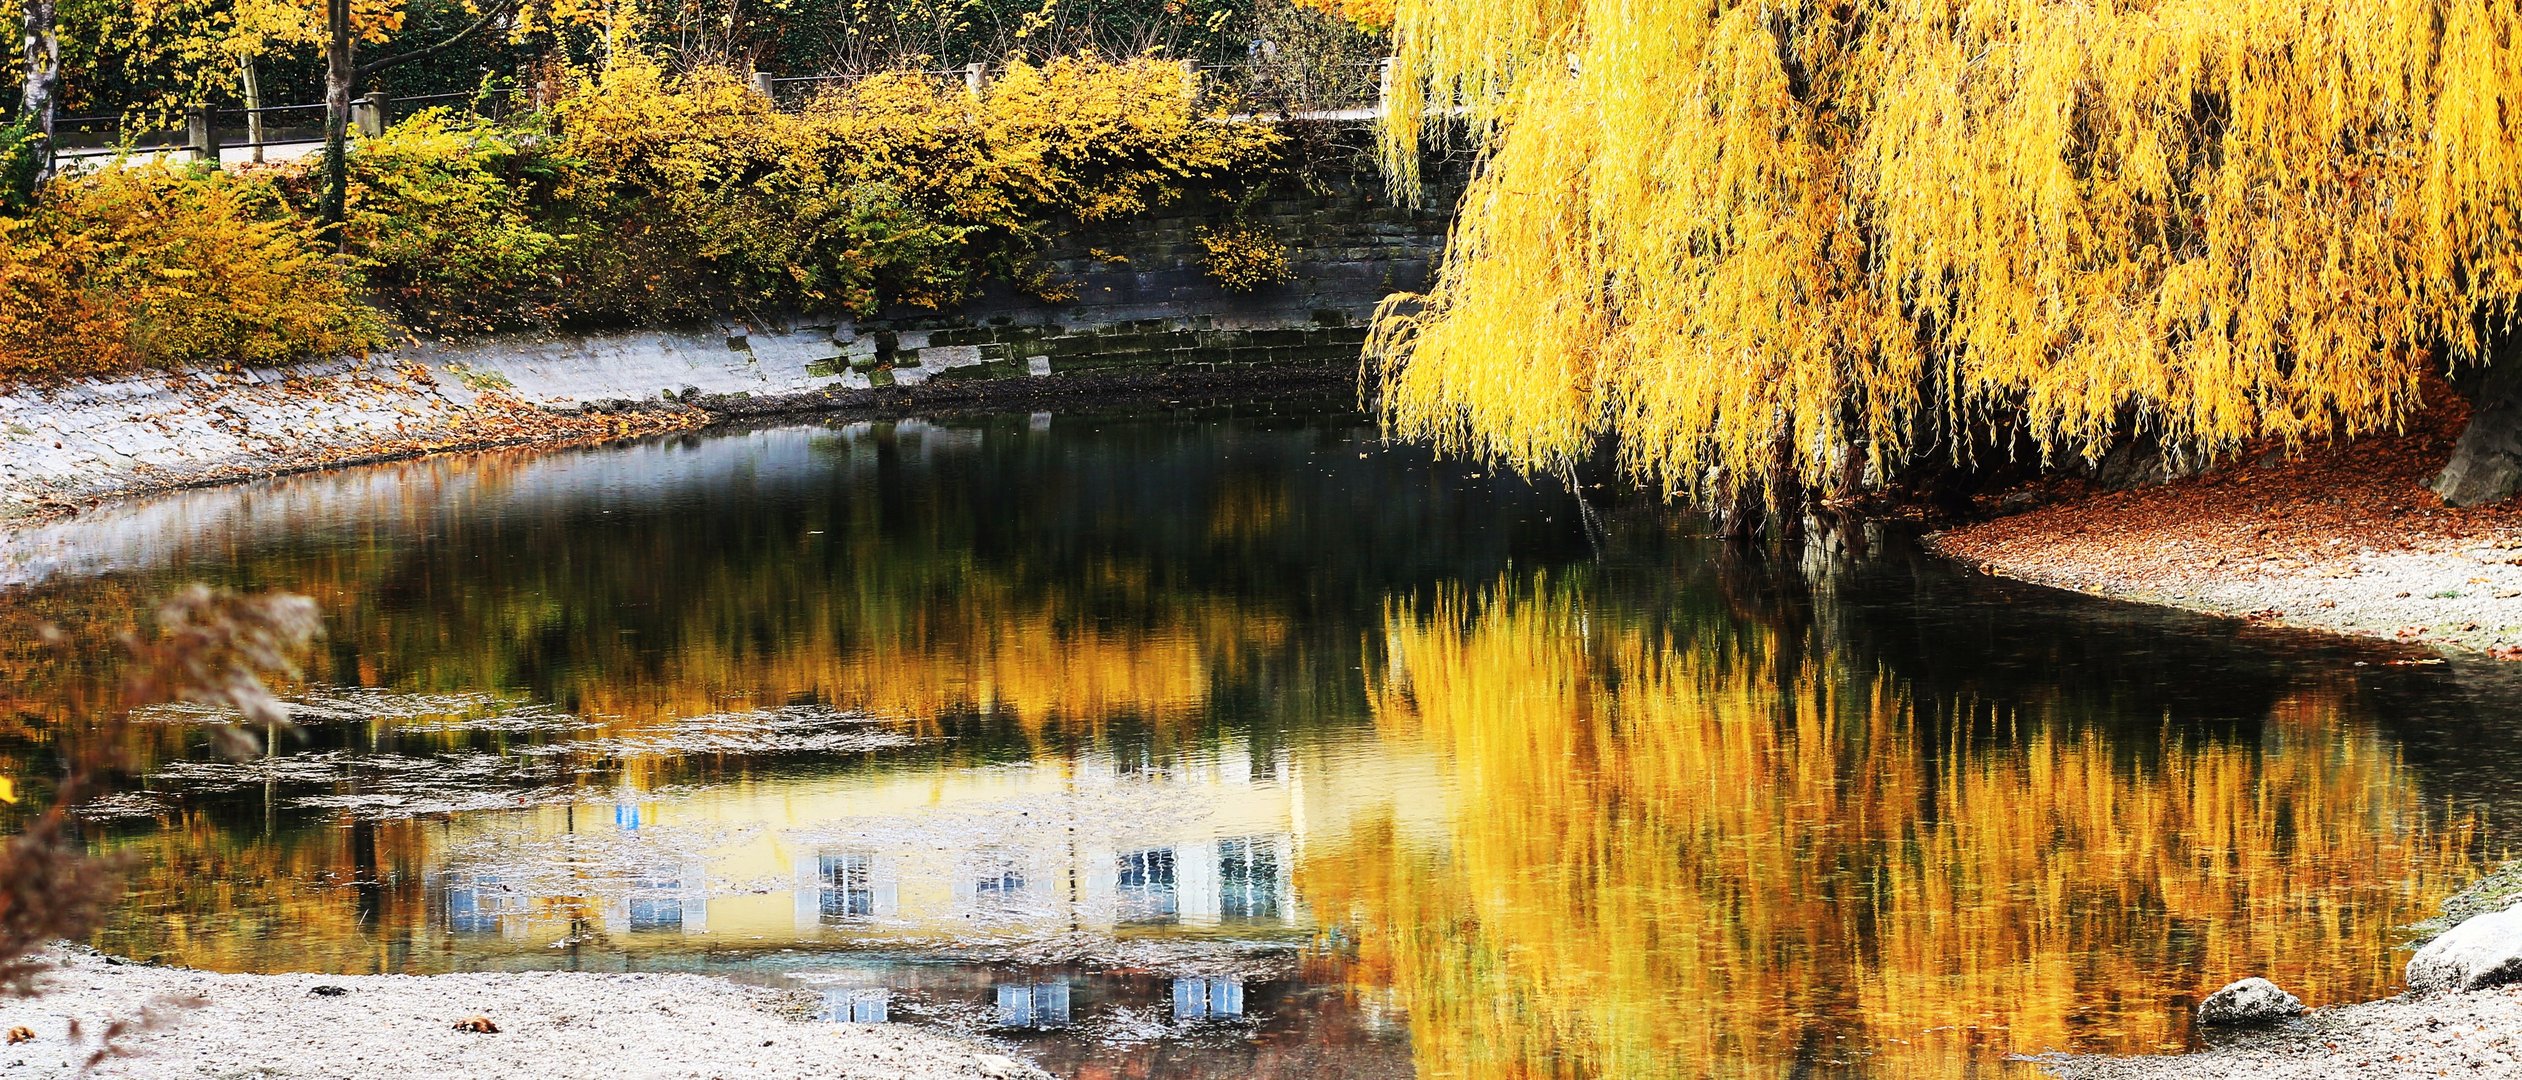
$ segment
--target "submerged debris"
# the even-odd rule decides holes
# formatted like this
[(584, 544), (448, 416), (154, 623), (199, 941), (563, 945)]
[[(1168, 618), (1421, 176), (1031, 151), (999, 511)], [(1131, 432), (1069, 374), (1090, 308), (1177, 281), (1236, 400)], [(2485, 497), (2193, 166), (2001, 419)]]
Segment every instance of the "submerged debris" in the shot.
[(705, 755), (760, 755), (790, 753), (852, 753), (913, 745), (918, 740), (889, 726), (890, 722), (874, 716), (817, 705), (798, 705), (748, 711), (715, 713), (644, 726), (635, 732), (545, 744), (521, 749), (521, 753), (543, 756), (609, 757), (618, 759)]
[[(574, 803), (592, 797), (583, 779), (624, 761), (701, 755), (846, 754), (912, 745), (918, 740), (877, 717), (813, 704), (713, 713), (620, 730), (620, 723), (576, 716), (542, 704), (516, 705), (489, 695), (402, 694), (358, 688), (309, 694), (289, 707), (296, 723), (380, 722), (397, 734), (549, 735), (547, 740), (498, 750), (466, 749), (402, 753), (341, 748), (278, 753), (250, 760), (187, 760), (168, 763), (147, 776), (147, 789), (121, 792), (94, 801), (81, 810), (90, 819), (149, 817), (170, 812), (186, 797), (265, 789), (288, 792), (274, 802), (289, 809), (339, 811), (359, 820), (381, 820)], [(151, 720), (170, 723), (227, 723), (233, 717), (194, 705), (153, 710)], [(672, 796), (670, 789), (643, 793), (643, 800)]]

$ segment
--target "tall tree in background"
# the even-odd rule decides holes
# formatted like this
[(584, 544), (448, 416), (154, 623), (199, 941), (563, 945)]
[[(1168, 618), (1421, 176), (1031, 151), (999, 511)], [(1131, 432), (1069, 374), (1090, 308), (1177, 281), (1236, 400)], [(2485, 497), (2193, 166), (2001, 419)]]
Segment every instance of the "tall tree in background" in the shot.
[(2122, 439), (2151, 436), (2176, 455), (2213, 456), (2265, 437), (2291, 444), (2392, 427), (2417, 407), (2422, 374), (2480, 358), (2522, 300), (2522, 11), (2510, 0), (2136, 0), (2094, 5), (2025, 0), (1399, 0), (1392, 15), (1399, 105), (1387, 121), (1388, 150), (1406, 177), (1423, 137), (1464, 124), (1485, 154), (1436, 286), (1414, 305), (1390, 308), (1374, 342), (1390, 429), (1492, 459), (1554, 471), (1614, 433), (1627, 467), (1674, 493), (1745, 510), (1885, 484), (1915, 458), (2021, 444), (2042, 458), (2096, 458)]
[(59, 44), (56, 0), (23, 0), (21, 14), (23, 75), (19, 125), (28, 135), (37, 173), (49, 168), (60, 78)]

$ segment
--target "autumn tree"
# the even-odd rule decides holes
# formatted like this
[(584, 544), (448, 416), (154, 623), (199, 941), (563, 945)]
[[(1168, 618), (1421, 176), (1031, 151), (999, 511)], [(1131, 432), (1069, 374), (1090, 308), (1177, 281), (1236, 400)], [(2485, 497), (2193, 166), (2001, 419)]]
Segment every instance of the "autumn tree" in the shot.
[[(2420, 375), (2480, 360), (2514, 313), (2522, 272), (2522, 14), (2510, 0), (1637, 0), (1398, 0), (1393, 15), (1398, 102), (1387, 122), (1387, 149), (1405, 176), (1426, 139), (1466, 130), (1482, 160), (1433, 291), (1389, 307), (1374, 342), (1389, 429), (1518, 466), (1555, 470), (1613, 434), (1627, 467), (1675, 494), (1738, 509), (1884, 486), (1915, 462), (2020, 446), (2043, 462), (2097, 458), (2123, 439), (2148, 438), (2193, 461), (2266, 438), (2287, 445), (2392, 427), (2419, 405)], [(2467, 491), (2465, 499), (2508, 493), (2522, 478), (2519, 456)]]

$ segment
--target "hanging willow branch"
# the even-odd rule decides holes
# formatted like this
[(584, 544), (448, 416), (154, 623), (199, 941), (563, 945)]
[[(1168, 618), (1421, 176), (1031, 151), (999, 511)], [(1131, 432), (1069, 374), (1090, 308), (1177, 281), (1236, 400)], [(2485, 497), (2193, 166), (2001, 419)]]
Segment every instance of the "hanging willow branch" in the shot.
[(2479, 358), (2481, 327), (2510, 318), (2522, 286), (2522, 14), (2513, 0), (1618, 0), (1399, 0), (1388, 152), (1404, 173), (1431, 131), (1466, 122), (1485, 154), (1433, 293), (1383, 318), (1374, 345), (1389, 430), (1528, 468), (1553, 468), (1615, 433), (1627, 466), (1672, 491), (1712, 502), (1879, 484), (1938, 433), (1957, 456), (1971, 433), (2018, 425), (2042, 456), (2096, 458), (2133, 427), (2184, 453), (2214, 456), (2261, 437), (2290, 444), (2396, 426), (2416, 405), (2424, 371)]

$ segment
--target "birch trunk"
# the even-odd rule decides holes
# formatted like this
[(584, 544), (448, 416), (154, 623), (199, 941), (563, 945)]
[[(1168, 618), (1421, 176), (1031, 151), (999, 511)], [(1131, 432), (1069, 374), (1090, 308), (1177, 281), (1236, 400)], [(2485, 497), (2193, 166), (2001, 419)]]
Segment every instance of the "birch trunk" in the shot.
[(59, 48), (56, 27), (57, 0), (24, 0), (22, 20), (22, 53), (24, 72), (21, 118), (30, 120), (37, 137), (38, 172), (48, 171), (51, 163), (59, 77)]

